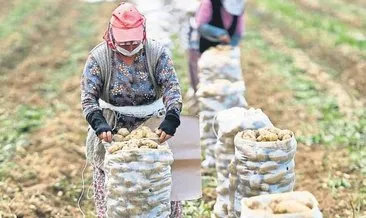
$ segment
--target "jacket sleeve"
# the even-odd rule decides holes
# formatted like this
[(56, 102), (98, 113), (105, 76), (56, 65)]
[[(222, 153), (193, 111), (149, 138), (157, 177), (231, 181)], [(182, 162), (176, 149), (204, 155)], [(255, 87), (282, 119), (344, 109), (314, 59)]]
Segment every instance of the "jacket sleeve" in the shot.
[(83, 72), (81, 80), (81, 103), (83, 111), (84, 116), (86, 117), (91, 113), (95, 111), (100, 110), (101, 112), (101, 109), (98, 102), (100, 96), (103, 89), (103, 82), (101, 78), (101, 70), (95, 59), (91, 56), (89, 56), (86, 62)]
[(220, 41), (219, 37), (226, 35), (228, 35), (228, 32), (224, 29), (217, 27), (214, 26), (209, 24), (203, 24), (199, 26), (198, 30), (200, 34), (200, 35), (207, 39), (212, 41), (216, 41), (218, 42)]
[(237, 34), (234, 34), (231, 39), (230, 45), (233, 46), (238, 46), (240, 42), (241, 38), (242, 37)]
[(182, 100), (180, 88), (178, 79), (174, 68), (172, 59), (171, 59), (166, 50), (162, 54), (159, 58), (156, 68), (156, 78), (157, 82), (162, 88), (163, 101), (167, 111), (173, 109), (179, 112), (182, 110)]

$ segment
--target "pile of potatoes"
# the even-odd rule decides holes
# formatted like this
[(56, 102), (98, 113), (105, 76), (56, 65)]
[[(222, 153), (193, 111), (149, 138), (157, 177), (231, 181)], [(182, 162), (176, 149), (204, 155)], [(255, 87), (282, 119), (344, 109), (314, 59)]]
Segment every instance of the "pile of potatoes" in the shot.
[(157, 142), (149, 139), (131, 139), (131, 140), (123, 142), (114, 142), (112, 146), (108, 148), (108, 150), (110, 153), (114, 153), (120, 150), (142, 149), (157, 149), (159, 145)]
[(283, 130), (276, 128), (264, 128), (257, 130), (247, 130), (240, 132), (236, 135), (234, 140), (235, 148), (235, 168), (231, 168), (230, 177), (231, 182), (230, 192), (231, 198), (229, 207), (235, 209), (229, 210), (238, 215), (240, 212), (240, 200), (244, 197), (249, 197), (253, 196), (288, 192), (293, 190), (295, 183), (295, 163), (294, 158), (296, 151), (297, 144), (293, 133), (288, 130)]
[(127, 141), (133, 139), (145, 139), (143, 138), (152, 139), (157, 139), (160, 137), (148, 127), (144, 126), (141, 127), (136, 129), (130, 132), (127, 128), (121, 128), (113, 137), (113, 141), (116, 142), (120, 142)]
[(146, 127), (142, 127), (130, 132), (126, 129), (120, 129), (118, 133), (114, 137), (114, 141), (111, 147), (107, 148), (109, 152), (105, 155), (104, 167), (106, 174), (106, 191), (107, 213), (108, 217), (169, 217), (170, 211), (170, 199), (172, 178), (171, 171), (171, 166), (173, 162), (173, 155), (167, 144), (159, 145), (155, 140), (158, 136)]
[(318, 203), (315, 198), (311, 193), (307, 192), (289, 192), (291, 193), (286, 193), (269, 195), (265, 195), (256, 197), (248, 198), (244, 198), (241, 203), (242, 207), (242, 212), (241, 218), (250, 218), (254, 217), (259, 218), (269, 217), (283, 218), (287, 217), (310, 218), (318, 218), (323, 217), (318, 207)]
[(288, 140), (292, 138), (293, 137), (293, 133), (289, 130), (282, 130), (278, 128), (274, 127), (270, 128), (264, 128), (257, 130), (246, 130), (242, 132), (241, 133), (241, 138), (252, 141), (259, 142), (264, 142), (283, 141)]
[(109, 153), (114, 153), (120, 150), (143, 149), (157, 149), (161, 147), (164, 148), (164, 147), (159, 145), (158, 142), (159, 136), (155, 133), (149, 128), (145, 126), (143, 126), (130, 132), (126, 128), (122, 128), (113, 136), (113, 140), (112, 145), (108, 148), (107, 149)]

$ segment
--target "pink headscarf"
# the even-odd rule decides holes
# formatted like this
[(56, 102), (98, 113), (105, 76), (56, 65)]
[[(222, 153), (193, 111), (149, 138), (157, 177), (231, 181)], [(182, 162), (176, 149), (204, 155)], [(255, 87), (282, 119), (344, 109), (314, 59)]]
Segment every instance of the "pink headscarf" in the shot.
[(108, 28), (105, 33), (103, 38), (111, 49), (116, 49), (116, 40), (119, 42), (140, 40), (145, 41), (146, 37), (145, 26), (145, 19), (143, 15), (139, 12), (133, 4), (125, 2), (122, 2), (113, 12)]
[(117, 50), (116, 49), (115, 41), (113, 37), (111, 25), (109, 23), (108, 28), (105, 33), (103, 37), (103, 38), (106, 42), (109, 47), (113, 50)]

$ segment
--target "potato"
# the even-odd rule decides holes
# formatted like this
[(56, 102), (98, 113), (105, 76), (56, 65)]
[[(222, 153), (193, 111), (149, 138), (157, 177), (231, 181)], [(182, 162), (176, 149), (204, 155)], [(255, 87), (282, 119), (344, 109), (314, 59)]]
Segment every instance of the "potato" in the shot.
[(268, 184), (262, 183), (260, 186), (261, 190), (264, 192), (268, 192), (270, 189), (270, 185)]
[(277, 141), (278, 139), (278, 138), (277, 134), (267, 131), (265, 132), (266, 131), (262, 131), (262, 134), (261, 132), (260, 136), (257, 137), (257, 141), (262, 142)]
[(280, 166), (279, 164), (273, 161), (269, 161), (262, 163), (259, 167), (259, 172), (262, 174), (264, 174), (276, 169)]
[(130, 134), (130, 133), (127, 128), (122, 128), (118, 130), (118, 134), (123, 136), (124, 137)]
[(278, 162), (289, 160), (289, 154), (282, 150), (277, 150), (268, 154), (270, 160)]
[(268, 131), (278, 135), (282, 130), (278, 128), (274, 127), (270, 128), (267, 128)]
[(290, 139), (293, 135), (293, 133), (289, 130), (281, 130), (278, 134), (278, 135), (281, 140), (285, 140), (282, 138), (286, 135), (289, 135), (290, 137)]
[(244, 164), (246, 165), (247, 169), (252, 170), (256, 170), (260, 167), (260, 163), (251, 161), (246, 161)]
[(251, 130), (247, 130), (243, 132), (241, 137), (244, 139), (251, 140), (256, 139), (256, 135), (255, 131)]
[(250, 209), (255, 210), (260, 209), (261, 207), (261, 202), (255, 200), (249, 199), (245, 201), (246, 206)]
[(283, 200), (285, 201), (276, 202), (272, 202), (270, 206), (272, 209), (274, 214), (288, 214), (295, 213), (310, 212), (310, 208), (309, 208), (305, 205), (293, 200)]
[(124, 136), (119, 134), (115, 134), (113, 137), (113, 141), (116, 142), (120, 142), (124, 141)]
[(160, 146), (159, 145), (158, 143), (150, 139), (158, 139), (158, 135), (156, 134), (146, 126), (143, 126), (139, 128), (134, 130), (133, 130), (130, 134), (126, 128), (121, 128), (117, 134), (113, 136), (114, 142), (113, 142), (111, 147), (107, 148), (110, 153), (114, 153), (118, 151), (119, 150), (131, 150), (140, 148), (143, 149), (156, 149)]
[(262, 162), (267, 160), (268, 158), (268, 157), (264, 150), (262, 149), (258, 149), (256, 152), (256, 157), (257, 161)]
[(293, 137), (289, 134), (287, 134), (283, 136), (282, 140), (287, 140), (292, 138)]
[(278, 128), (274, 127), (270, 128), (262, 128), (258, 130), (246, 130), (241, 133), (241, 138), (252, 141), (263, 142), (269, 142), (274, 141), (285, 140), (290, 139), (293, 135), (293, 133), (289, 130), (282, 130)]
[(159, 137), (156, 133), (152, 133), (148, 132), (147, 134), (146, 132), (146, 138), (151, 139), (158, 139)]
[(281, 179), (283, 179), (286, 173), (285, 171), (280, 171), (278, 172), (264, 175), (263, 177), (263, 181), (268, 184), (274, 184), (278, 183)]

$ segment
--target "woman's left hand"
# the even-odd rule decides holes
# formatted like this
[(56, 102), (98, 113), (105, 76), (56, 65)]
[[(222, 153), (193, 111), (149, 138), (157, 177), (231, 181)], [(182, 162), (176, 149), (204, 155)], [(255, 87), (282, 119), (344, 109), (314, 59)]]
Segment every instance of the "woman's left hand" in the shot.
[(172, 135), (167, 134), (167, 133), (160, 129), (159, 128), (156, 132), (156, 134), (158, 134), (160, 136), (159, 141), (159, 143), (163, 143), (172, 137)]
[(177, 128), (180, 124), (180, 117), (178, 111), (174, 109), (170, 109), (166, 114), (165, 118), (161, 124), (160, 125), (156, 133), (160, 136), (159, 141), (161, 143), (165, 142), (167, 140), (172, 137), (175, 133)]

